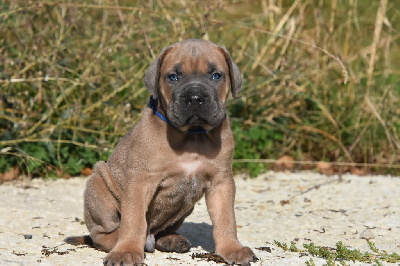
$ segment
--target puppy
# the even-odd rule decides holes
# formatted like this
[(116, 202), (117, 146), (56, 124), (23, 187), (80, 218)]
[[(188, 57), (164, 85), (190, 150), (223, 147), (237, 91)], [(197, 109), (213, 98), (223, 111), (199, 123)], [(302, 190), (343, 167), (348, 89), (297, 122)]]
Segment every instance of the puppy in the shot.
[(150, 66), (145, 77), (145, 85), (152, 95), (140, 121), (119, 143), (107, 162), (98, 162), (94, 167), (92, 176), (88, 179), (84, 197), (84, 217), (91, 237), (73, 237), (65, 240), (70, 243), (84, 243), (93, 242), (95, 247), (108, 253), (104, 260), (104, 265), (131, 265), (144, 262), (144, 251), (152, 252), (156, 249), (167, 252), (188, 252), (191, 245), (185, 237), (176, 233), (186, 217), (193, 211), (195, 203), (204, 195), (213, 226), (213, 234), (216, 246), (216, 251), (227, 263), (246, 264), (257, 259), (250, 248), (242, 246), (237, 238), (236, 224), (234, 210), (235, 186), (232, 171), (234, 141), (224, 105), (229, 93), (234, 97), (241, 88), (241, 79), (239, 69), (233, 62), (227, 50), (206, 40), (186, 40), (172, 45), (163, 49), (157, 58)]

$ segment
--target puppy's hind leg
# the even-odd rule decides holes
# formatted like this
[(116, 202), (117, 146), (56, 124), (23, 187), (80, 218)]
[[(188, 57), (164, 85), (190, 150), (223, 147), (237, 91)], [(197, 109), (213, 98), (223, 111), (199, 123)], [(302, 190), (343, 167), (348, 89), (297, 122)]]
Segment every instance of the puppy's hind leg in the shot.
[(191, 247), (191, 243), (183, 236), (175, 232), (180, 228), (181, 224), (182, 225), (185, 218), (190, 215), (193, 210), (193, 208), (186, 213), (183, 217), (174, 224), (170, 226), (165, 230), (161, 232), (159, 232), (156, 236), (155, 248), (161, 251), (165, 252), (169, 252), (184, 253), (189, 251)]
[(110, 190), (110, 182), (112, 182), (111, 174), (105, 162), (98, 162), (94, 168), (94, 172), (87, 182), (87, 186), (84, 195), (84, 211), (85, 221), (94, 245), (98, 249), (108, 252), (114, 247), (118, 239), (118, 235), (121, 217), (119, 211), (120, 205), (114, 194)]

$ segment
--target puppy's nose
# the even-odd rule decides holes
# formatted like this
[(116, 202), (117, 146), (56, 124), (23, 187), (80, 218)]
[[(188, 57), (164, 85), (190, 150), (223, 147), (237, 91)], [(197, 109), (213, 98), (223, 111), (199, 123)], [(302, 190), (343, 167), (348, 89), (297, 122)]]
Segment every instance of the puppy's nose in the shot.
[(205, 101), (205, 98), (201, 93), (197, 92), (190, 92), (192, 93), (188, 93), (186, 97), (186, 102), (187, 106), (193, 108), (197, 108), (201, 106)]

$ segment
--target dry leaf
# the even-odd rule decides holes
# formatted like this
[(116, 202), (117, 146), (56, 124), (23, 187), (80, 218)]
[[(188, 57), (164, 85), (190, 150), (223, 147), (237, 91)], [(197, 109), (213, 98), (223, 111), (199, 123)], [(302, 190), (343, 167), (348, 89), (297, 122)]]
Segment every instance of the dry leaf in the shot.
[(290, 200), (281, 200), (280, 202), (281, 206), (283, 206), (289, 204), (290, 204)]
[(92, 174), (92, 169), (88, 167), (86, 167), (81, 170), (82, 175), (87, 176), (93, 175)]
[(57, 176), (61, 177), (65, 179), (70, 179), (71, 177), (71, 175), (67, 174), (67, 173), (60, 169), (57, 169), (56, 172)]
[(291, 171), (293, 170), (295, 166), (293, 157), (288, 155), (284, 155), (276, 161), (276, 162), (272, 167), (274, 171)]
[(325, 162), (318, 162), (316, 165), (316, 167), (319, 171), (321, 174), (328, 175), (333, 175), (334, 173), (334, 168), (331, 163)]
[(350, 173), (354, 175), (364, 176), (367, 175), (367, 171), (364, 169), (363, 168), (351, 167), (350, 169)]
[(11, 167), (9, 171), (4, 173), (0, 173), (0, 181), (4, 182), (6, 181), (10, 181), (18, 178), (19, 173), (19, 169), (15, 167)]

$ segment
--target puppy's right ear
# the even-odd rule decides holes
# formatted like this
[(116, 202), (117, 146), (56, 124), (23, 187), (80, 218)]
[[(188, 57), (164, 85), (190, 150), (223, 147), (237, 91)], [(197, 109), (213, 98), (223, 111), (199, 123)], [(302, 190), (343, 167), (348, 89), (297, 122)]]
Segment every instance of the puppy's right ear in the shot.
[(145, 85), (148, 91), (152, 94), (155, 101), (158, 97), (159, 91), (159, 83), (161, 66), (165, 57), (168, 53), (172, 47), (173, 46), (170, 46), (163, 49), (158, 56), (155, 61), (152, 62), (145, 75), (144, 80)]

